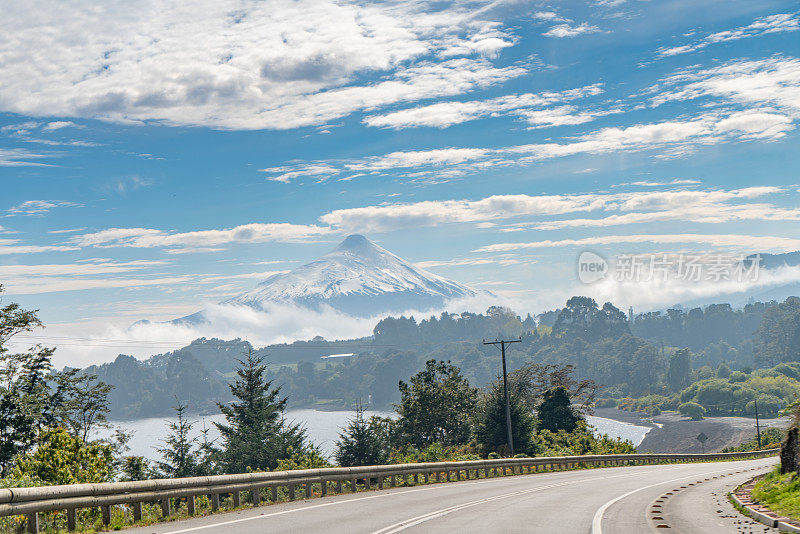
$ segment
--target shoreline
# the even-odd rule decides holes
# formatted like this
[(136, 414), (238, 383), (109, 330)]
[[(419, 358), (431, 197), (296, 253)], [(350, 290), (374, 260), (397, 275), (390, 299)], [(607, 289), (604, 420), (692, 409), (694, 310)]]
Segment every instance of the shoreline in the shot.
[[(741, 417), (708, 417), (699, 421), (693, 421), (675, 413), (665, 413), (658, 416), (651, 416), (635, 412), (629, 412), (612, 408), (594, 409), (594, 415), (636, 425), (650, 427), (643, 440), (637, 447), (639, 453), (685, 453), (718, 452), (727, 447), (735, 446), (756, 436), (755, 420)], [(762, 430), (771, 427), (788, 427), (788, 418), (780, 419), (764, 419), (760, 421)], [(709, 437), (704, 446), (697, 440), (697, 436), (702, 433)]]

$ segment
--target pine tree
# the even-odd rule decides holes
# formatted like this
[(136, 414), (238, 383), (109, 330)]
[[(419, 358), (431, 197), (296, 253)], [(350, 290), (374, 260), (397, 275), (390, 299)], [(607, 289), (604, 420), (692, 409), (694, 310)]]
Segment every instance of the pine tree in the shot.
[(567, 432), (571, 432), (577, 427), (580, 417), (572, 407), (570, 397), (568, 391), (562, 386), (546, 391), (538, 410), (539, 429), (546, 429), (552, 432), (557, 432), (564, 429)]
[(338, 464), (344, 467), (371, 465), (377, 465), (385, 463), (388, 457), (388, 445), (382, 434), (381, 430), (374, 420), (365, 420), (363, 406), (359, 402), (355, 409), (354, 417), (343, 432), (339, 434), (340, 439), (336, 442), (337, 448), (335, 455)]
[(229, 405), (217, 403), (226, 420), (226, 424), (215, 423), (221, 435), (222, 447), (219, 457), (222, 469), (227, 473), (244, 472), (251, 470), (266, 470), (275, 468), (279, 459), (291, 456), (293, 452), (302, 450), (305, 444), (305, 432), (299, 425), (286, 423), (284, 414), (287, 398), (280, 396), (280, 387), (273, 387), (272, 382), (263, 378), (266, 367), (263, 363), (263, 358), (254, 356), (252, 350), (248, 350), (247, 358), (239, 361), (237, 372), (238, 378), (229, 386), (232, 394), (238, 400)]
[(198, 438), (189, 438), (193, 424), (186, 417), (187, 406), (178, 401), (174, 408), (178, 421), (168, 423), (169, 433), (164, 441), (165, 447), (156, 448), (164, 460), (157, 462), (158, 467), (168, 478), (178, 478), (195, 476), (197, 474), (198, 452), (195, 447)]
[[(484, 454), (495, 452), (506, 454), (510, 452), (508, 446), (505, 396), (501, 381), (495, 381), (481, 400), (475, 427), (475, 437)], [(511, 418), (512, 435), (514, 443), (515, 452), (533, 454), (531, 437), (535, 429), (535, 419), (520, 396), (511, 392), (509, 399)]]

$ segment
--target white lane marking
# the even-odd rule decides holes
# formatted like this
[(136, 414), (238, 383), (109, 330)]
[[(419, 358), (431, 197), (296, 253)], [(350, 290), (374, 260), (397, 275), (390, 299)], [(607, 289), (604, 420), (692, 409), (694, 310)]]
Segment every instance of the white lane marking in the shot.
[[(434, 490), (451, 489), (458, 486), (454, 485), (442, 484), (444, 485), (434, 485), (427, 487), (415, 487), (400, 491), (381, 493), (374, 495), (341, 500), (275, 512), (260, 515), (204, 525), (171, 531), (166, 531), (162, 534), (179, 534), (255, 520), (293, 513), (306, 511), (308, 510), (372, 499), (389, 497), (407, 493)], [(480, 485), (490, 483), (496, 483), (506, 477), (499, 477), (488, 479), (471, 481), (470, 484), (475, 485)], [(613, 478), (637, 476), (642, 473), (636, 472), (623, 475), (616, 475), (604, 478)], [(568, 483), (574, 483), (595, 480), (595, 478), (589, 479), (582, 479)], [(570, 473), (569, 471), (551, 473), (553, 474)]]
[[(465, 503), (463, 503), (408, 519), (402, 521), (373, 532), (370, 534), (393, 534), (414, 526), (429, 520), (435, 519), (456, 511), (501, 499), (528, 494), (577, 483), (597, 480), (596, 477), (565, 482), (498, 495)], [(617, 475), (604, 478), (615, 478), (636, 476), (640, 473), (635, 474)]]
[(661, 485), (702, 476), (710, 474), (719, 473), (730, 471), (730, 468), (722, 470), (708, 472), (685, 477), (678, 478), (661, 482), (638, 488), (617, 497), (609, 501), (599, 508), (595, 514), (593, 520), (591, 534), (602, 534), (602, 522), (605, 511), (612, 505), (629, 496), (640, 491)]
[[(439, 484), (428, 487), (413, 487), (406, 490), (383, 493), (361, 497), (335, 501), (275, 512), (249, 517), (176, 530), (172, 531), (166, 531), (162, 534), (180, 534), (218, 527), (293, 513), (314, 509), (372, 499), (390, 497), (405, 493), (434, 490), (450, 489), (460, 486), (455, 484)], [(496, 483), (506, 477), (498, 477), (489, 479), (468, 481), (464, 481), (462, 485), (467, 484), (478, 485)], [(606, 479), (641, 475), (638, 469), (637, 472), (623, 475), (606, 476)], [(689, 464), (674, 465), (670, 470), (683, 468)], [(574, 473), (574, 471), (565, 471), (546, 474), (563, 474)], [(582, 479), (571, 483), (595, 480), (596, 478)], [(653, 466), (637, 466), (646, 468)]]

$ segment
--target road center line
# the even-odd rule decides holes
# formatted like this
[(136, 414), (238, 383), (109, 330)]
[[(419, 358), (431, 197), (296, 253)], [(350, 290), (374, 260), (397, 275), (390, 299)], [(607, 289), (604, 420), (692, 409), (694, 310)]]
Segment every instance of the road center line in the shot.
[[(427, 487), (413, 487), (406, 490), (389, 492), (348, 499), (340, 500), (285, 510), (249, 517), (230, 520), (165, 532), (162, 534), (180, 534), (215, 528), (250, 521), (311, 510), (360, 501), (391, 497), (402, 494), (414, 492), (441, 490), (458, 487), (459, 484), (438, 484)], [(506, 478), (514, 479), (519, 477), (498, 477), (489, 479), (466, 481), (462, 481), (461, 484), (481, 485), (495, 483)], [(615, 478), (637, 476), (641, 474), (640, 472), (608, 476), (604, 478)], [(563, 485), (589, 481), (597, 479), (593, 477), (557, 484)], [(574, 471), (553, 472), (552, 474), (567, 474)], [(670, 468), (678, 469), (689, 464), (681, 464)], [(538, 490), (547, 488), (531, 488)]]

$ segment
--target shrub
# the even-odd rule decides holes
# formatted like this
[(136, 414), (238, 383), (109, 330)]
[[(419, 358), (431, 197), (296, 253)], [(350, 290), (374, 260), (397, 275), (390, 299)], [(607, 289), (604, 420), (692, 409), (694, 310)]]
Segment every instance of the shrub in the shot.
[(610, 398), (599, 398), (595, 403), (595, 408), (613, 408), (617, 406), (617, 402), (616, 399)]
[(680, 405), (678, 409), (681, 414), (685, 416), (691, 417), (692, 420), (702, 420), (706, 412), (705, 408), (698, 404), (694, 402), (687, 402)]

